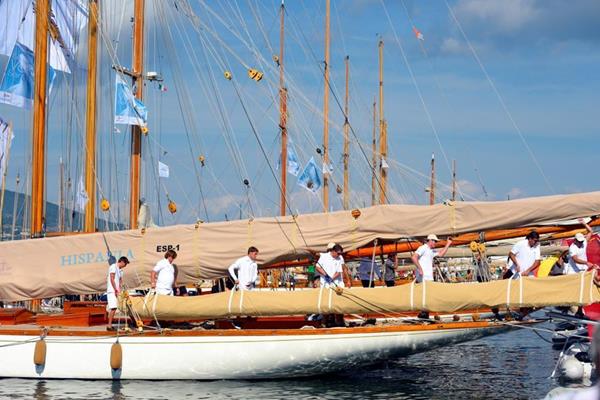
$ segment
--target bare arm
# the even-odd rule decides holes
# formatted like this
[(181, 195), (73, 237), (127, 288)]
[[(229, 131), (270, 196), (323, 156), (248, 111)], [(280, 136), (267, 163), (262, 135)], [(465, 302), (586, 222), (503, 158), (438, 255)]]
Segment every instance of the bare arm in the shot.
[(532, 272), (536, 271), (539, 267), (541, 263), (540, 260), (536, 260), (532, 265), (532, 266), (525, 271), (523, 273), (524, 276), (526, 276), (530, 274)]
[(509, 252), (509, 257), (511, 261), (512, 261), (516, 268), (518, 273), (518, 270), (520, 270), (520, 266), (518, 262), (515, 254), (511, 252)]
[[(590, 241), (593, 235), (593, 231), (591, 227), (586, 223), (585, 222), (583, 218), (579, 218), (578, 221), (585, 227), (588, 232), (586, 235), (586, 240), (589, 241)], [(577, 261), (578, 263), (580, 262), (578, 261)]]
[(117, 288), (115, 281), (115, 273), (110, 273), (110, 281), (115, 293), (115, 295), (118, 295), (119, 291)]
[(151, 283), (151, 288), (155, 288), (156, 287), (157, 273), (155, 271), (151, 271), (151, 275), (150, 279)]
[(419, 262), (419, 257), (417, 253), (414, 253), (411, 258), (411, 259), (417, 268), (418, 272), (422, 275), (423, 275), (423, 271)]
[(452, 239), (450, 238), (448, 238), (444, 247), (438, 254), (439, 257), (443, 257), (447, 252), (452, 242)]

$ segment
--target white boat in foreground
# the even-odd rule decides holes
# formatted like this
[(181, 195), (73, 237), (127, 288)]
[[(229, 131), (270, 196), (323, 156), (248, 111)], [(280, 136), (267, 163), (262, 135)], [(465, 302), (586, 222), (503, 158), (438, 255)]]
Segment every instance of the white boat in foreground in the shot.
[[(509, 330), (512, 324), (529, 324), (521, 322), (506, 323), (486, 321), (340, 328), (254, 330), (206, 330), (147, 332), (141, 334), (131, 333), (117, 337), (116, 333), (92, 328), (84, 329), (50, 329), (45, 338), (46, 352), (43, 364), (37, 366), (34, 362), (35, 347), (40, 338), (40, 328), (0, 327), (0, 371), (0, 377), (92, 379), (189, 379), (198, 380), (287, 378), (314, 375), (362, 367), (455, 343), (468, 341)], [(121, 368), (111, 369), (111, 349), (118, 341), (122, 351)]]

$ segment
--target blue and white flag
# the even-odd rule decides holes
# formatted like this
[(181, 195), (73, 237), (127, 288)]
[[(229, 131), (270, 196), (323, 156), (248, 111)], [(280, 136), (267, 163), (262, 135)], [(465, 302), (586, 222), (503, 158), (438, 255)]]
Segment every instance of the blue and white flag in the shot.
[(4, 175), (6, 171), (8, 158), (7, 156), (12, 140), (14, 137), (8, 123), (4, 121), (0, 117), (0, 181)]
[(328, 163), (323, 162), (322, 171), (323, 174), (332, 174), (334, 170), (333, 168), (333, 164), (332, 163), (326, 164)]
[(119, 74), (116, 75), (115, 100), (115, 115), (114, 124), (120, 124), (146, 126), (147, 116), (147, 110), (144, 104), (139, 100), (134, 97), (129, 85), (123, 81)]
[(319, 174), (319, 170), (315, 162), (313, 157), (311, 157), (298, 179), (297, 183), (301, 186), (314, 193), (318, 191), (321, 187), (321, 179)]
[(34, 54), (32, 50), (17, 42), (13, 49), (12, 54), (8, 62), (4, 76), (0, 85), (0, 102), (19, 107), (31, 108), (33, 100), (34, 82)]
[(298, 176), (298, 175), (300, 171), (300, 165), (292, 142), (290, 140), (287, 147), (287, 164), (288, 172), (294, 176)]

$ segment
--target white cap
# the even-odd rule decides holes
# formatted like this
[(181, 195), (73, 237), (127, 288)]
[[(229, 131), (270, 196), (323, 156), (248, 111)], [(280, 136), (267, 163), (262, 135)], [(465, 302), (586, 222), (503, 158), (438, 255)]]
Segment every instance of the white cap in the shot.
[(430, 240), (439, 241), (438, 237), (434, 234), (430, 234), (427, 236), (427, 240)]
[(585, 236), (581, 233), (577, 233), (575, 236), (575, 240), (579, 241), (580, 242), (586, 241), (585, 240)]
[(335, 242), (330, 242), (327, 246), (327, 250), (331, 250), (336, 244)]

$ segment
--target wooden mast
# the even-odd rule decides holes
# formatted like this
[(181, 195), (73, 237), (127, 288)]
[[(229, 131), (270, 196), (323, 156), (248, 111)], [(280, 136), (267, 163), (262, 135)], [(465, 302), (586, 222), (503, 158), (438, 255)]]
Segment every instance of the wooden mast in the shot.
[(456, 200), (456, 160), (453, 160), (452, 165), (452, 195), (451, 200), (454, 201)]
[(386, 124), (384, 116), (383, 80), (383, 51), (384, 43), (381, 38), (378, 45), (379, 53), (379, 122), (380, 168), (381, 181), (380, 186), (380, 195), (379, 204), (386, 204), (386, 193), (387, 171), (383, 164), (387, 157), (387, 141)]
[(284, 86), (284, 16), (285, 12), (284, 1), (282, 0), (280, 10), (280, 49), (278, 61), (280, 77), (279, 81), (280, 87), (280, 124), (279, 124), (281, 131), (281, 189), (280, 212), (281, 217), (286, 215), (287, 176), (287, 121), (287, 92)]
[(429, 201), (430, 205), (436, 204), (435, 203), (435, 162), (434, 153), (432, 153), (431, 160), (431, 179), (429, 191)]
[[(142, 100), (143, 94), (143, 67), (144, 16), (145, 0), (135, 0), (134, 5), (133, 47), (132, 80), (132, 85), (135, 91), (134, 95), (137, 99)], [(142, 149), (141, 138), (142, 132), (141, 127), (133, 124), (132, 129), (130, 174), (130, 229), (136, 229), (139, 210), (140, 187), (141, 153)]]
[(19, 196), (20, 175), (21, 174), (17, 173), (16, 180), (15, 190), (13, 198), (13, 210), (12, 219), (11, 236), (11, 240), (14, 240), (14, 236), (16, 227), (16, 221), (17, 207)]
[(97, 19), (98, 7), (97, 0), (89, 0), (89, 7), (88, 36), (88, 63), (87, 86), (86, 134), (85, 176), (85, 189), (88, 196), (88, 201), (85, 207), (85, 215), (84, 232), (95, 232), (96, 188), (96, 85), (97, 63)]
[(343, 194), (343, 207), (346, 211), (349, 207), (349, 117), (348, 119), (349, 113), (349, 58), (348, 54), (345, 58), (345, 107), (344, 112), (345, 116), (344, 125), (344, 148), (343, 152), (344, 164), (344, 171)]
[(373, 122), (372, 145), (372, 178), (371, 182), (372, 196), (372, 201), (371, 205), (376, 205), (376, 180), (377, 180), (376, 176), (377, 172), (376, 173), (377, 163), (377, 153), (376, 146), (377, 142), (376, 138), (377, 128), (376, 101), (374, 98), (373, 107)]
[(325, 33), (325, 49), (324, 72), (324, 92), (323, 115), (324, 121), (323, 144), (323, 162), (325, 166), (323, 173), (323, 202), (324, 212), (328, 212), (329, 208), (329, 174), (328, 170), (329, 166), (329, 148), (328, 116), (329, 94), (329, 67), (330, 45), (330, 0), (326, 0), (326, 10)]
[[(5, 167), (1, 179), (0, 202), (0, 241), (4, 240), (3, 218), (4, 204), (5, 193), (7, 172), (8, 172), (8, 166), (10, 155), (10, 143), (12, 135), (12, 123), (8, 123), (7, 139), (5, 144), (5, 148), (3, 152), (5, 156)], [(15, 194), (13, 194), (13, 202), (15, 201), (14, 198)]]
[(36, 0), (35, 52), (34, 73), (35, 79), (34, 88), (33, 111), (32, 166), (31, 197), (31, 237), (37, 237), (43, 235), (44, 215), (44, 196), (45, 178), (44, 174), (45, 164), (45, 136), (46, 108), (47, 66), (48, 37), (49, 23), (49, 0)]
[(58, 227), (58, 232), (64, 232), (65, 225), (64, 220), (65, 209), (64, 192), (64, 165), (62, 157), (60, 157), (59, 162), (59, 204)]

